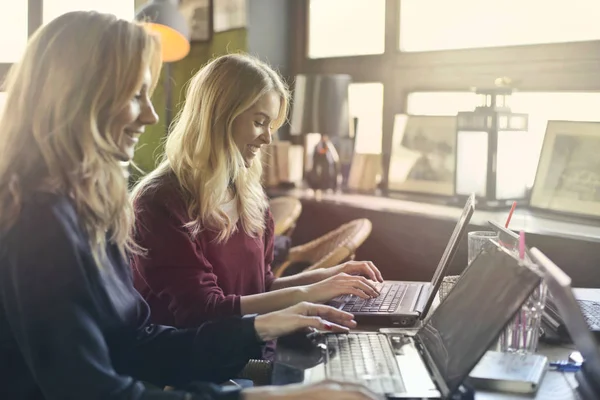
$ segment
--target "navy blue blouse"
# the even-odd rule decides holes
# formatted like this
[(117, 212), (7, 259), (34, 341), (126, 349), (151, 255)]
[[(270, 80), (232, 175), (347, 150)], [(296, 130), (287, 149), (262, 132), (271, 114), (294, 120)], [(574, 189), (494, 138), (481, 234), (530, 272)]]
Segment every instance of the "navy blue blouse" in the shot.
[[(224, 392), (217, 385), (192, 383), (198, 381), (218, 383), (235, 376), (251, 358), (260, 358), (260, 344), (256, 336), (253, 318), (230, 317), (204, 324), (198, 328), (181, 330), (149, 323), (150, 309), (133, 287), (130, 269), (114, 244), (107, 246), (108, 261), (99, 268), (95, 264), (85, 234), (80, 225), (73, 205), (66, 197), (44, 194), (25, 204), (15, 225), (0, 236), (0, 399), (55, 400), (127, 399), (132, 400), (161, 399), (208, 399), (239, 398), (239, 391)], [(193, 387), (195, 394), (182, 391), (162, 391), (146, 389), (140, 381), (150, 382), (158, 386)]]

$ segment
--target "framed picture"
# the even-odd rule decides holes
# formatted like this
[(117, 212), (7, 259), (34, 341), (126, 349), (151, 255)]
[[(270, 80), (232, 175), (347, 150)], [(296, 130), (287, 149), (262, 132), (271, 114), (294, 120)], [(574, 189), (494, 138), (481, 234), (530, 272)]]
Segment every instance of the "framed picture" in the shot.
[(191, 33), (191, 42), (205, 42), (211, 40), (213, 31), (213, 15), (212, 11), (213, 5), (213, 0), (180, 0), (179, 9), (185, 18)]
[(530, 206), (563, 213), (600, 217), (600, 122), (549, 121), (547, 127), (531, 197)]
[(244, 28), (247, 26), (247, 19), (246, 0), (213, 0), (213, 10), (214, 32), (222, 32), (235, 29)]
[(388, 178), (388, 189), (392, 191), (401, 191), (448, 196), (454, 196), (455, 155), (456, 151), (456, 116), (428, 116), (399, 114), (395, 116), (389, 173)]

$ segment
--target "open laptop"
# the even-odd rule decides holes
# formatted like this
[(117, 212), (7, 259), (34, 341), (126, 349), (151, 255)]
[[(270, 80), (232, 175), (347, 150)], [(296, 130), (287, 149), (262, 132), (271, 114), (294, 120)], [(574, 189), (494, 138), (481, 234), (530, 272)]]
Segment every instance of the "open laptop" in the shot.
[[(593, 332), (597, 339), (600, 339), (600, 288), (597, 292), (597, 300), (589, 298), (579, 298), (576, 290), (574, 293), (580, 308), (586, 320), (590, 330)], [(552, 293), (550, 293), (547, 299), (543, 315), (544, 324), (551, 329), (563, 340), (568, 339), (569, 335), (564, 322), (554, 301)], [(518, 249), (519, 235), (512, 231), (493, 221), (487, 221), (493, 229), (499, 233), (499, 241), (510, 249)], [(527, 251), (528, 256), (531, 257), (531, 252)]]
[(542, 269), (550, 292), (553, 296), (555, 304), (577, 349), (585, 360), (582, 369), (582, 373), (578, 377), (580, 388), (585, 394), (585, 399), (600, 399), (600, 352), (598, 343), (588, 328), (588, 323), (580, 308), (571, 286), (571, 278), (536, 248), (532, 248), (531, 253), (534, 260)]
[(496, 243), (493, 247), (482, 252), (467, 268), (445, 299), (426, 320), (423, 326), (412, 336), (401, 333), (376, 333), (362, 332), (346, 334), (322, 334), (313, 340), (313, 346), (297, 346), (285, 339), (279, 341), (273, 373), (273, 384), (281, 384), (305, 382), (310, 383), (331, 379), (364, 384), (376, 393), (392, 398), (448, 398), (460, 390), (464, 380), (497, 338), (499, 334), (532, 292), (541, 283), (541, 276), (531, 269), (520, 266), (517, 259), (505, 249)]
[(339, 296), (328, 303), (332, 306), (350, 312), (355, 316), (355, 320), (359, 323), (377, 326), (413, 326), (420, 320), (424, 319), (435, 297), (446, 271), (455, 255), (461, 240), (465, 233), (475, 208), (475, 198), (472, 194), (468, 199), (438, 265), (431, 282), (397, 281), (387, 281), (379, 285), (380, 296), (374, 299), (365, 300), (353, 295), (347, 295)]

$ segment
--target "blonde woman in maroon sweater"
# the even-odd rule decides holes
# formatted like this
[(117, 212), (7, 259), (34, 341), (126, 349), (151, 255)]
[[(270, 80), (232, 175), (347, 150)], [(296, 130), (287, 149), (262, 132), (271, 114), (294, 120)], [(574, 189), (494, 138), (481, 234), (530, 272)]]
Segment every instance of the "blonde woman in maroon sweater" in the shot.
[(269, 268), (273, 258), (273, 221), (260, 180), (262, 168), (260, 160), (261, 146), (271, 143), (271, 135), (285, 122), (289, 101), (289, 93), (280, 76), (264, 63), (250, 56), (235, 54), (216, 58), (205, 66), (191, 79), (187, 91), (186, 102), (177, 118), (167, 139), (164, 159), (158, 168), (139, 182), (133, 192), (136, 243), (146, 250), (145, 254), (135, 256), (133, 260), (136, 287), (151, 306), (154, 321), (182, 327), (196, 326), (204, 321), (230, 315), (261, 314), (282, 309), (303, 301), (322, 303), (342, 294), (353, 294), (364, 298), (377, 297), (374, 281), (383, 281), (380, 272), (371, 262), (350, 262), (332, 268), (313, 271), (276, 279)]

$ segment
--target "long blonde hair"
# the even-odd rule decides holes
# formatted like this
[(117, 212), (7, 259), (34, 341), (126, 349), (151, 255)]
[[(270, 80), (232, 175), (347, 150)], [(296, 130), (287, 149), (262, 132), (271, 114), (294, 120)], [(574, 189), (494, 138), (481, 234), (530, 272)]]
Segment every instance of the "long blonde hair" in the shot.
[(277, 129), (286, 121), (289, 102), (289, 91), (279, 75), (266, 64), (251, 56), (240, 54), (229, 54), (212, 60), (193, 76), (188, 85), (185, 104), (175, 119), (165, 145), (165, 153), (161, 164), (137, 184), (132, 193), (133, 201), (146, 192), (155, 188), (172, 174), (177, 179), (191, 222), (186, 224), (193, 236), (206, 228), (217, 231), (216, 241), (221, 242), (226, 241), (236, 229), (236, 221), (232, 221), (222, 207), (227, 202), (229, 185), (234, 185), (239, 217), (244, 231), (251, 236), (263, 235), (265, 227), (265, 215), (268, 204), (261, 182), (262, 167), (259, 155), (248, 169), (244, 164), (244, 160), (232, 137), (232, 126), (235, 119), (251, 107), (264, 95), (272, 91), (280, 95), (281, 105), (277, 118), (273, 123), (273, 130)]
[(16, 222), (25, 199), (40, 191), (67, 195), (74, 204), (81, 225), (87, 235), (96, 262), (104, 260), (107, 237), (124, 253), (131, 247), (130, 235), (133, 218), (127, 192), (127, 183), (119, 157), (124, 156), (113, 133), (109, 131), (115, 117), (130, 102), (143, 79), (143, 70), (150, 68), (153, 81), (150, 91), (155, 87), (161, 67), (160, 40), (141, 25), (118, 19), (114, 16), (95, 12), (71, 12), (57, 18), (36, 32), (29, 41), (22, 61), (12, 67), (5, 82), (7, 95), (0, 121), (0, 229), (7, 230)]

